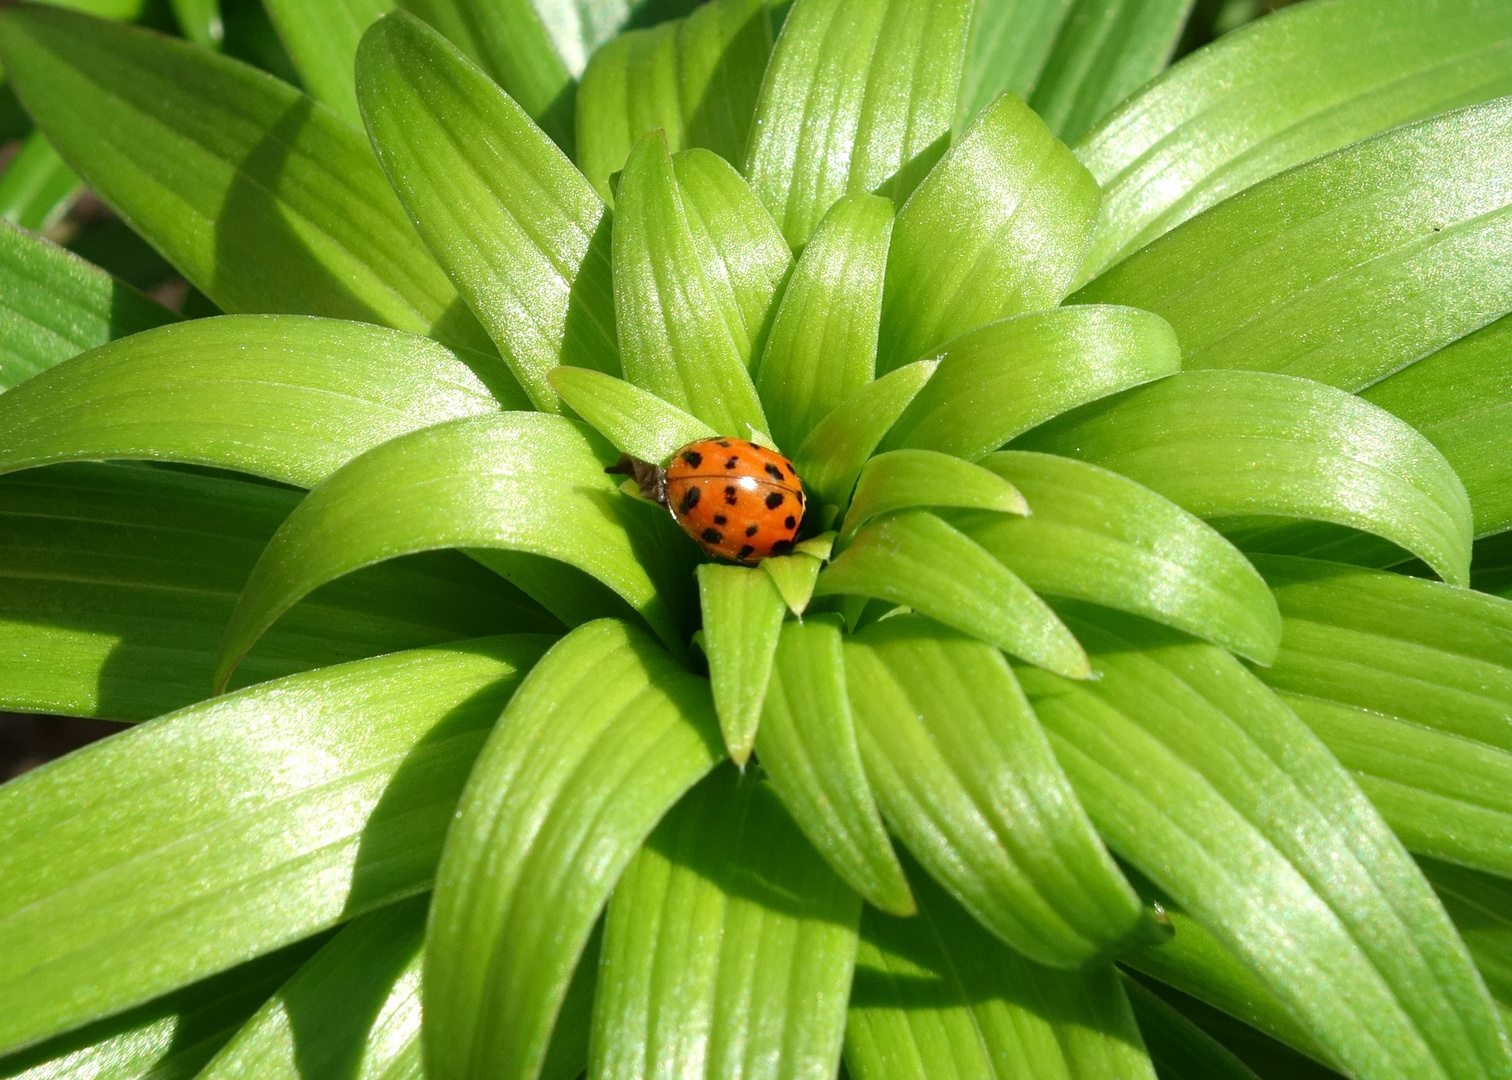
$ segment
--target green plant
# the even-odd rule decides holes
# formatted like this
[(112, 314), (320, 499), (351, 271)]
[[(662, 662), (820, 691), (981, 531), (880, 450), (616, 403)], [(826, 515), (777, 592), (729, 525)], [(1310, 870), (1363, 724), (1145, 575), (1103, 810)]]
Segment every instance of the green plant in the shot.
[[(57, 8), (22, 6), (0, 16), (4, 71), (51, 147), (226, 316), (187, 321), (20, 229), (0, 231), (0, 586), (0, 705), (149, 722), (0, 787), (0, 1073), (33, 1076), (479, 1077), (822, 1076), (885, 1077), (1511, 1077), (1512, 604), (1502, 598), (1512, 522), (1512, 98), (1512, 9), (1500, 0), (1314, 0), (1220, 39), (1159, 76), (1188, 12), (1180, 0), (722, 0), (629, 5), (479, 0), (266, 1), (310, 96), (210, 48)], [(670, 517), (605, 474), (622, 451), (651, 462), (710, 434), (770, 441), (794, 458), (811, 494), (808, 540), (753, 569), (704, 562)]]

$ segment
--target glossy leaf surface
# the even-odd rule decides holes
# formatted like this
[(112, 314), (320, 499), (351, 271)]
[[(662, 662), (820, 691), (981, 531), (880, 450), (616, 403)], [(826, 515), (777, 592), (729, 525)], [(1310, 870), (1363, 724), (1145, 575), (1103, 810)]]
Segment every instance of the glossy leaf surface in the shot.
[(1129, 476), (1204, 519), (1260, 515), (1332, 522), (1380, 536), (1419, 556), (1448, 581), (1463, 584), (1467, 580), (1472, 524), (1469, 500), (1448, 462), (1423, 436), (1385, 412), (1350, 395), (1312, 382), (1283, 376), (1242, 372), (1185, 372), (1065, 415), (1016, 440), (1013, 447), (1079, 458)]
[(845, 639), (846, 675), (861, 753), (884, 815), (912, 853), (982, 924), (1028, 959), (1059, 968), (1076, 968), (1127, 943), (1144, 930), (1142, 909), (1080, 808), (1007, 662), (996, 649), (918, 617), (900, 616), (881, 621)]
[(1336, 0), (1332, 3), (1296, 6), (1244, 28), (1185, 58), (1109, 117), (1077, 147), (1077, 154), (1103, 186), (1104, 200), (1087, 272), (1092, 276), (1216, 203), (1279, 172), (1403, 123), (1512, 92), (1506, 59), (1512, 47), (1512, 13), (1494, 0)]
[(363, 324), (292, 316), (231, 316), (193, 321), (145, 332), (68, 360), (5, 394), (0, 405), (0, 471), (64, 461), (108, 458), (177, 461), (242, 471), (301, 486), (314, 486), (356, 455), (402, 434), (458, 417), (499, 413), (500, 404), (487, 384), (520, 394), (494, 358), (472, 354), (462, 357), (430, 339)]
[(384, 18), (365, 34), (357, 59), (358, 98), (379, 160), (429, 247), (486, 328), (536, 407), (556, 411), (556, 397), (545, 381), (546, 371), (560, 363), (618, 374), (617, 347), (609, 259), (610, 212), (564, 156), (532, 122), (528, 114), (450, 43), (414, 17), (401, 13)]
[(580, 626), (551, 650), (511, 701), (470, 777), (440, 864), (426, 943), (422, 995), (426, 1017), (425, 1074), (437, 1080), (458, 1077), (532, 1078), (538, 1076), (576, 964), (620, 874), (665, 812), (719, 760), (723, 751), (707, 683), (681, 668), (643, 633), (613, 619)]
[(1088, 647), (1100, 680), (1073, 683), (1026, 669), (1019, 674), (1081, 801), (1111, 847), (1147, 875), (1253, 970), (1346, 1070), (1361, 1077), (1508, 1075), (1512, 1068), (1495, 1013), (1461, 943), (1414, 865), (1364, 796), (1318, 740), (1259, 682), (1223, 651), (1132, 617), (1081, 607), (1066, 616)]
[(757, 734), (785, 610), (784, 602), (773, 581), (762, 569), (703, 563), (696, 569), (703, 626), (702, 648), (707, 659), (713, 698), (725, 744), (732, 759), (742, 766), (749, 757)]
[(1077, 406), (1176, 372), (1180, 367), (1180, 351), (1172, 329), (1157, 316), (1130, 308), (1107, 306), (1067, 307), (998, 321), (958, 336), (939, 349), (937, 371), (895, 424), (883, 444), (886, 449), (911, 448), (935, 450), (973, 461), (997, 449), (1014, 437)]
[(1123, 303), (1153, 311), (1170, 321), (1182, 345), (1183, 367), (1261, 370), (1312, 378), (1353, 392), (1507, 313), (1512, 306), (1512, 275), (1499, 256), (1512, 232), (1512, 100), (1501, 99), (1400, 128), (1277, 176), (1188, 222), (1093, 281), (1074, 295), (1074, 302)]
[(886, 372), (919, 358), (956, 335), (1002, 318), (1055, 306), (1068, 293), (1089, 242), (1100, 195), (1093, 177), (1020, 99), (1005, 95), (977, 117), (900, 210), (889, 249), (877, 370)]
[(913, 898), (882, 821), (862, 764), (847, 689), (839, 623), (836, 616), (813, 616), (808, 621), (784, 623), (756, 740), (756, 751), (773, 787), (805, 835), (846, 883), (877, 907), (901, 916), (915, 912)]
[(602, 373), (581, 368), (559, 367), (548, 372), (548, 383), (574, 411), (622, 452), (649, 463), (665, 463), (676, 450), (693, 442), (717, 436), (714, 429), (651, 393), (624, 381)]
[(6, 13), (2, 46), (7, 74), (63, 156), (131, 226), (149, 239), (188, 280), (225, 311), (324, 315), (387, 325), (475, 348), (488, 348), (487, 339), (415, 234), (361, 137), (328, 111), (269, 74), (188, 43), (51, 7), (36, 7)]
[(1267, 664), (1273, 659), (1282, 636), (1280, 615), (1264, 580), (1240, 552), (1200, 520), (1155, 493), (1119, 475), (1064, 457), (1003, 451), (983, 459), (981, 465), (1015, 484), (1033, 512), (1021, 517), (982, 513), (948, 513), (943, 516), (1039, 592), (1087, 600), (1162, 622)]
[(861, 595), (904, 605), (1024, 659), (1074, 678), (1087, 675), (1086, 657), (1073, 635), (1030, 587), (968, 537), (929, 512), (915, 510), (898, 513), (869, 524), (819, 576), (814, 595)]
[(795, 250), (804, 246), (830, 207), (843, 195), (870, 192), (903, 201), (948, 145), (973, 5), (957, 0), (922, 5), (904, 0), (803, 0), (790, 10), (766, 71), (756, 109), (745, 172)]
[(819, 556), (796, 550), (791, 555), (770, 557), (762, 560), (761, 567), (775, 583), (788, 609), (797, 617), (801, 619), (811, 598), (823, 562)]
[(875, 456), (862, 467), (842, 529), (842, 536), (852, 535), (869, 520), (901, 510), (919, 507), (961, 508), (1023, 516), (1031, 512), (1023, 494), (1000, 473), (945, 454), (927, 450), (896, 450)]
[(809, 846), (767, 784), (725, 765), (696, 788), (669, 813), (623, 873), (610, 903), (595, 1008), (591, 1074), (604, 1080), (636, 1080), (668, 1074), (710, 1078), (764, 1076), (778, 1079), (831, 1075), (839, 1059), (861, 902)]
[[(486, 731), (549, 639), (531, 637), (490, 639), (401, 653), (301, 675), (190, 708), (97, 744), (0, 789), (4, 837), (0, 924), (10, 945), (0, 957), (0, 1047), (13, 1048), (157, 996), (427, 887), (463, 781)], [(48, 931), (62, 921), (73, 928), (65, 938)]]
[(61, 361), (112, 340), (177, 320), (173, 313), (126, 284), (51, 243), (9, 225), (0, 225), (0, 388), (10, 388)]

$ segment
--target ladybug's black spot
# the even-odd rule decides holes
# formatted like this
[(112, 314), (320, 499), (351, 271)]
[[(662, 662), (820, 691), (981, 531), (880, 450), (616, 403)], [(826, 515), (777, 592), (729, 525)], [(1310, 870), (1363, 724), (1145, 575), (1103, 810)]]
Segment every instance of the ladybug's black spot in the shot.
[(739, 456), (731, 456), (726, 462), (724, 467), (728, 470), (732, 470), (738, 467), (739, 463)]
[(701, 489), (696, 486), (692, 486), (685, 493), (680, 501), (678, 510), (679, 514), (686, 515), (698, 504), (701, 494)]
[(745, 529), (745, 536), (750, 537), (755, 536), (760, 527), (758, 523), (752, 523)]
[(763, 448), (753, 442), (748, 442), (747, 444), (751, 449), (759, 451)]
[(755, 550), (752, 545), (747, 544), (742, 546), (739, 550), (737, 557), (738, 560), (743, 560), (748, 558)]
[(728, 518), (723, 514), (716, 514), (713, 519), (714, 524), (717, 526), (725, 526), (728, 522)]
[(726, 504), (733, 506), (738, 502), (738, 493), (737, 488), (733, 485), (727, 485), (724, 490)]
[(727, 448), (732, 444), (727, 440), (718, 440), (717, 443), (720, 447)]
[(791, 463), (786, 464), (787, 471), (789, 475), (796, 479), (797, 475)]
[(722, 542), (723, 538), (722, 534), (716, 529), (712, 528), (708, 528), (703, 531), (702, 538), (706, 543), (715, 544)]
[(795, 517), (789, 514), (784, 521), (785, 527), (791, 530), (796, 528), (797, 522)]
[(695, 468), (699, 467), (702, 462), (702, 455), (695, 451), (685, 451), (681, 456), (683, 461), (690, 467)]
[(780, 492), (771, 492), (766, 497), (765, 504), (768, 509), (774, 510), (784, 502), (784, 495)]
[(765, 471), (777, 481), (782, 482), (784, 478), (781, 469), (777, 466), (769, 463), (765, 467)]
[(773, 543), (771, 547), (771, 553), (774, 555), (785, 553), (793, 547), (793, 541), (789, 539), (783, 539)]

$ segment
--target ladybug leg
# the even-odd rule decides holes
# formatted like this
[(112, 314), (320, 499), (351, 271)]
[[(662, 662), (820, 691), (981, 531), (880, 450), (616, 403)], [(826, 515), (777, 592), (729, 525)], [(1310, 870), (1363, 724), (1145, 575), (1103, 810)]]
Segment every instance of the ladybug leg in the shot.
[(642, 496), (663, 506), (667, 506), (665, 471), (660, 467), (622, 453), (616, 463), (604, 470), (609, 474), (623, 474), (632, 477), (640, 489)]

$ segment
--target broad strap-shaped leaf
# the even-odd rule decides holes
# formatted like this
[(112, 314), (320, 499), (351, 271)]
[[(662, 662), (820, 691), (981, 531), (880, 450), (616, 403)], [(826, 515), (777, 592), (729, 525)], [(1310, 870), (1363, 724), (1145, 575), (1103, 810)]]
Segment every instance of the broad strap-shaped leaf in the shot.
[(1028, 98), (1035, 86), (1071, 5), (1071, 0), (980, 0), (975, 5), (969, 45), (959, 93), (956, 128), (960, 130), (1004, 91), (1010, 91), (1022, 98)]
[(1464, 482), (1474, 510), (1477, 536), (1512, 529), (1512, 454), (1507, 453), (1507, 430), (1512, 411), (1512, 317), (1505, 317), (1360, 392), (1362, 397), (1404, 419), (1437, 446)]
[(1285, 622), (1282, 650), (1273, 668), (1260, 673), (1356, 776), (1361, 786), (1411, 851), (1512, 875), (1512, 799), (1512, 738), (1506, 719), (1512, 712), (1512, 602), (1413, 578), (1316, 561), (1270, 556), (1255, 560), (1275, 589)]
[(784, 601), (771, 578), (762, 569), (703, 563), (696, 568), (702, 621), (702, 649), (707, 659), (712, 695), (727, 750), (736, 763), (744, 766), (753, 748), (785, 613)]
[(1457, 926), (1505, 1020), (1512, 1016), (1512, 890), (1505, 879), (1430, 860), (1420, 860), (1421, 867)]
[(174, 461), (238, 470), (300, 486), (314, 486), (355, 456), (402, 434), (458, 417), (498, 414), (500, 406), (489, 384), (507, 399), (519, 390), (495, 358), (472, 353), (460, 355), (427, 338), (360, 323), (292, 316), (227, 316), (167, 326), (113, 342), (62, 363), (0, 396), (0, 471), (58, 462), (108, 458)]
[(1236, 548), (1199, 519), (1141, 485), (1100, 468), (1064, 457), (1010, 451), (990, 455), (979, 464), (1013, 482), (1033, 511), (1023, 517), (975, 512), (942, 515), (1039, 592), (1081, 599), (1137, 614), (1193, 634), (1265, 664), (1273, 660), (1282, 635), (1280, 614), (1263, 578)]
[(361, 36), (368, 26), (396, 6), (396, 0), (335, 0), (314, 4), (298, 0), (266, 0), (265, 8), (307, 92), (330, 108), (356, 129), (361, 130), (362, 122), (353, 81), (353, 62)]
[(663, 136), (655, 132), (641, 140), (627, 164), (620, 182), (617, 219), (613, 236), (614, 294), (625, 378), (700, 419), (723, 435), (750, 438), (750, 431), (767, 432), (767, 423), (748, 371), (750, 353), (741, 351), (745, 325), (743, 310), (712, 244), (698, 242), (705, 229), (695, 228)]
[(880, 815), (863, 767), (849, 700), (838, 616), (820, 616), (783, 625), (756, 741), (756, 751), (772, 785), (807, 838), (847, 884), (880, 909), (902, 916), (914, 914), (914, 901)]
[(1074, 972), (1047, 968), (1031, 962), (987, 933), (961, 906), (910, 860), (909, 865), (921, 912), (914, 918), (903, 919), (864, 909), (846, 1037), (845, 1063), (854, 1080), (932, 1080), (943, 1075), (968, 1080), (994, 1080), (1019, 1076), (1075, 1078), (1079, 1080), (1154, 1080), (1155, 1075), (1117, 974), (1109, 964)]
[(937, 368), (936, 361), (919, 361), (890, 373), (866, 385), (824, 417), (809, 434), (792, 458), (815, 506), (844, 508), (863, 465)]
[(786, 19), (765, 74), (753, 122), (745, 172), (795, 250), (804, 246), (830, 207), (843, 195), (870, 192), (903, 201), (938, 159), (949, 142), (973, 5), (959, 0), (922, 4), (904, 0), (797, 0)]
[(1473, 517), (1464, 488), (1444, 457), (1422, 435), (1388, 413), (1349, 394), (1302, 379), (1252, 372), (1184, 372), (1070, 413), (1015, 440), (1014, 448), (1079, 458), (1126, 475), (1206, 520), (1258, 515), (1330, 522), (1377, 535), (1420, 557), (1445, 580), (1461, 585), (1467, 580)]
[(832, 1075), (840, 1058), (861, 902), (808, 844), (767, 784), (726, 765), (702, 782), (671, 810), (623, 872), (609, 908), (595, 1004), (590, 1074), (603, 1080), (643, 1080), (664, 1075), (717, 1078), (759, 1075), (782, 1079)]
[(1060, 140), (1073, 143), (1107, 113), (1164, 68), (1176, 47), (1194, 0), (1077, 0), (1064, 22), (1029, 102)]
[(24, 139), (0, 176), (0, 219), (36, 232), (44, 232), (52, 228), (64, 217), (83, 188), (82, 183), (41, 131), (34, 131)]
[(489, 349), (487, 338), (422, 245), (360, 136), (323, 107), (272, 76), (211, 51), (141, 30), (50, 7), (7, 11), (1, 40), (6, 73), (34, 117), (72, 167), (198, 289), (224, 311), (312, 314), (383, 324), (474, 348)]
[(1494, 0), (1335, 0), (1331, 3), (1295, 6), (1224, 37), (1181, 61), (1104, 121), (1076, 150), (1103, 188), (1104, 200), (1085, 275), (1091, 277), (1202, 211), (1268, 177), (1382, 131), (1446, 110), (1512, 92), (1507, 58), (1512, 48), (1512, 12)]
[(621, 451), (646, 462), (665, 463), (675, 451), (693, 442), (715, 437), (719, 434), (703, 422), (637, 386), (601, 372), (565, 366), (551, 369), (546, 381), (576, 413)]
[(537, 408), (557, 411), (556, 395), (545, 382), (546, 371), (560, 363), (618, 374), (617, 346), (609, 261), (611, 213), (556, 146), (545, 137), (523, 109), (442, 36), (407, 13), (395, 13), (372, 26), (357, 53), (358, 96), (377, 157), (429, 247), (485, 327)]
[(1023, 494), (1001, 472), (979, 466), (959, 458), (929, 450), (898, 450), (876, 455), (862, 469), (840, 533), (849, 537), (869, 520), (901, 510), (922, 507), (973, 509), (994, 514), (1027, 515), (1032, 511)]
[(680, 649), (687, 638), (680, 602), (689, 599), (690, 546), (663, 509), (624, 496), (604, 470), (616, 455), (589, 429), (563, 418), (531, 413), (508, 413), (437, 425), (388, 442), (343, 467), (302, 502), (274, 536), (255, 567), (223, 637), (215, 684), (222, 685), (249, 646), (295, 602), (321, 585), (354, 570), (404, 554), (450, 547), (493, 549), (547, 557), (567, 564), (599, 580), (643, 616), (671, 648)]
[(650, 131), (661, 129), (673, 151), (694, 147), (707, 148), (738, 168), (744, 161), (747, 136), (772, 39), (771, 20), (764, 0), (711, 0), (682, 19), (619, 34), (592, 55), (577, 95), (576, 128), (577, 163), (584, 174), (606, 199), (611, 196), (610, 177), (622, 168), (635, 144)]
[(505, 710), (468, 781), (439, 866), (426, 944), (422, 996), (426, 1018), (425, 1075), (436, 1080), (475, 1077), (530, 1080), (540, 1074), (552, 1031), (580, 955), (621, 873), (665, 812), (720, 760), (722, 749), (707, 682), (685, 671), (641, 632), (618, 620), (601, 620), (573, 630), (537, 665)]
[[(0, 479), (0, 544), (6, 552), (0, 589), (0, 708), (131, 721), (149, 719), (210, 695), (217, 641), (261, 550), (301, 497), (288, 489), (138, 466), (78, 464), (28, 472)], [(260, 641), (236, 673), (235, 687), (382, 653), (509, 631), (560, 633), (560, 624), (501, 578), (455, 553), (438, 552), (375, 566), (315, 591)]]
[(116, 339), (177, 320), (177, 315), (123, 282), (61, 248), (9, 224), (0, 224), (0, 390), (7, 389), (78, 353)]
[(1074, 678), (1088, 675), (1087, 658), (1073, 635), (1030, 587), (968, 537), (929, 512), (912, 509), (872, 522), (820, 573), (814, 595), (861, 595), (903, 605), (1024, 659)]
[(315, 935), (146, 1004), (96, 1022), (0, 1058), (0, 1075), (17, 1080), (42, 1080), (57, 1077), (91, 1076), (107, 1080), (131, 1080), (194, 1076), (288, 978), (321, 947), (327, 935)]
[(935, 450), (974, 461), (1026, 431), (1073, 408), (1179, 371), (1180, 350), (1170, 326), (1157, 316), (1136, 309), (1112, 306), (1065, 307), (1002, 320), (965, 333), (942, 346), (938, 353), (938, 369), (882, 442), (885, 449), (912, 448)]
[(797, 448), (823, 418), (873, 380), (884, 273), (894, 215), (891, 202), (878, 196), (862, 194), (840, 198), (825, 216), (801, 256), (786, 287), (756, 375), (757, 388), (772, 418), (774, 437), (780, 447)]
[(919, 358), (951, 338), (998, 319), (1055, 306), (1069, 291), (1090, 240), (1100, 195), (1093, 177), (1019, 98), (1006, 94), (978, 117), (900, 209), (889, 249), (877, 369), (884, 373)]
[(1023, 683), (1081, 802), (1113, 849), (1141, 870), (1246, 963), (1349, 1074), (1363, 1078), (1508, 1076), (1512, 1068), (1500, 1022), (1458, 936), (1416, 867), (1346, 772), (1283, 704), (1224, 651), (1131, 616), (1078, 606), (1064, 613), (1091, 652), (1100, 680), (1074, 683), (1025, 668)]
[(406, 652), (308, 673), (170, 714), (34, 771), (0, 789), (0, 923), (8, 947), (0, 955), (0, 1048), (12, 1049), (157, 996), (427, 887), (468, 769), (489, 726), (550, 639), (514, 636)]
[(988, 929), (1031, 961), (1059, 968), (1075, 968), (1135, 943), (1151, 931), (1136, 894), (1122, 876), (1078, 804), (1006, 660), (995, 648), (915, 616), (894, 616), (845, 639), (846, 676), (862, 756), (883, 814), (914, 856)]
[(1391, 131), (1272, 178), (1174, 230), (1074, 294), (1073, 302), (1124, 303), (1156, 312), (1172, 324), (1182, 345), (1184, 367), (1262, 370), (1306, 377), (1357, 391), (1512, 310), (1512, 272), (1501, 256), (1512, 234), (1512, 99), (1499, 99)]
[(1136, 979), (1125, 975), (1122, 981), (1143, 1042), (1161, 1080), (1259, 1080), (1255, 1073), (1229, 1049)]

